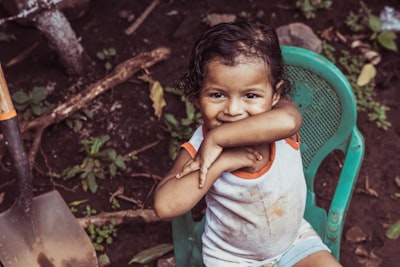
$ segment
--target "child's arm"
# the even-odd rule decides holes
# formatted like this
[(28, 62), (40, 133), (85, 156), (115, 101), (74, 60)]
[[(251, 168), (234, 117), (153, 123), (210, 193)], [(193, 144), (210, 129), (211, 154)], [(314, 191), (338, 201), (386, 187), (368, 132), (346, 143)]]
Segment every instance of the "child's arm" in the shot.
[(239, 148), (226, 149), (209, 169), (206, 180), (202, 188), (198, 188), (198, 172), (192, 172), (185, 176), (179, 179), (175, 178), (177, 173), (182, 169), (184, 163), (188, 161), (190, 157), (186, 150), (182, 149), (181, 150), (172, 168), (164, 179), (161, 181), (156, 190), (154, 200), (154, 208), (157, 215), (162, 219), (167, 219), (179, 216), (185, 213), (194, 207), (199, 202), (222, 172), (227, 171), (232, 171), (243, 168), (254, 168), (259, 157), (259, 153), (255, 150), (249, 147), (241, 147)]
[(186, 163), (181, 171), (177, 176), (184, 176), (191, 172), (199, 170), (200, 176), (199, 187), (203, 186), (209, 169), (224, 149), (228, 147), (243, 146), (253, 145), (263, 143), (269, 143), (284, 138), (292, 136), (300, 129), (302, 122), (302, 117), (300, 113), (293, 102), (287, 98), (281, 98), (281, 100), (276, 104), (272, 110), (258, 115), (252, 116), (242, 120), (231, 123), (224, 124), (212, 130), (206, 135), (200, 148), (195, 158), (190, 160)]

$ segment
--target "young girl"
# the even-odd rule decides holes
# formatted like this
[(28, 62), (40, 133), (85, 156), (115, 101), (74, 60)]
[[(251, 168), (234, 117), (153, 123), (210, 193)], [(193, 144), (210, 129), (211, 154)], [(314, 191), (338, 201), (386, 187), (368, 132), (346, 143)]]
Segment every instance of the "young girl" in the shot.
[(182, 215), (192, 208), (205, 194), (207, 206), (205, 231), (203, 235), (203, 259), (206, 266), (214, 267), (247, 266), (274, 266), (285, 267), (322, 266), (326, 267), (341, 266), (333, 257), (320, 238), (303, 218), (306, 195), (306, 188), (299, 148), (299, 136), (297, 132), (301, 123), (301, 117), (293, 103), (283, 97), (291, 90), (286, 77), (280, 48), (275, 31), (267, 26), (245, 22), (216, 25), (203, 34), (193, 49), (189, 65), (189, 71), (182, 81), (202, 114), (203, 125), (196, 130), (189, 142), (184, 144), (171, 170), (157, 188), (154, 207), (159, 217), (165, 219)]

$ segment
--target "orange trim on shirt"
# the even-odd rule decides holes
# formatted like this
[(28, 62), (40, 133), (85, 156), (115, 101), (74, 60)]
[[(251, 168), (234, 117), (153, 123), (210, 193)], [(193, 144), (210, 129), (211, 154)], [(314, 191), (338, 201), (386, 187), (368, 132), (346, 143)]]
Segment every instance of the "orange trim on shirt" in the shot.
[(295, 140), (291, 138), (287, 138), (285, 139), (288, 144), (293, 148), (297, 150), (300, 149), (300, 137), (299, 133), (296, 133), (295, 138), (297, 139)]
[(271, 143), (270, 146), (270, 158), (266, 165), (261, 169), (257, 172), (250, 172), (242, 171), (238, 170), (231, 173), (241, 178), (246, 179), (255, 179), (260, 177), (267, 172), (271, 167), (275, 159), (276, 151), (276, 145), (275, 143)]
[(181, 148), (182, 148), (186, 150), (189, 154), (192, 157), (190, 158), (194, 158), (197, 153), (196, 149), (194, 147), (191, 143), (187, 142), (183, 144), (182, 143)]

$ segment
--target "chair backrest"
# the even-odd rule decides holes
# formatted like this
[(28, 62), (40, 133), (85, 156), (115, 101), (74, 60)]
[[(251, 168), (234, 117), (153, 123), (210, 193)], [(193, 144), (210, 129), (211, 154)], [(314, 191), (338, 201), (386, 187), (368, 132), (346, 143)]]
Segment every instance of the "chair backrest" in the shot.
[[(339, 260), (340, 240), (346, 214), (360, 168), (364, 152), (364, 141), (356, 126), (356, 119), (357, 113), (354, 95), (347, 79), (338, 68), (325, 58), (311, 51), (299, 47), (282, 46), (282, 53), (287, 69), (288, 75), (293, 87), (292, 97), (303, 116), (303, 125), (300, 130), (301, 142), (301, 150), (307, 186), (307, 200), (305, 217), (312, 225), (332, 251), (334, 256)], [(204, 218), (199, 222), (193, 222), (191, 212), (173, 220), (172, 224), (176, 267), (190, 267), (203, 266), (201, 255), (201, 237), (204, 227)], [(345, 156), (335, 192), (328, 212), (316, 205), (314, 189), (314, 181), (316, 173), (321, 163), (332, 150), (341, 150)]]

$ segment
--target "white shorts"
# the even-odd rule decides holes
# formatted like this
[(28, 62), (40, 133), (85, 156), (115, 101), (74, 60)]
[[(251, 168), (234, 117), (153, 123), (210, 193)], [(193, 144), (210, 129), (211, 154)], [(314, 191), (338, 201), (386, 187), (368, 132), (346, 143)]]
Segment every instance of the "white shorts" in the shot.
[(319, 236), (308, 223), (303, 224), (300, 230), (300, 234), (289, 248), (284, 252), (278, 256), (272, 259), (268, 259), (249, 266), (247, 267), (291, 267), (306, 257), (316, 252), (321, 251), (330, 251), (330, 249), (324, 244)]
[(242, 263), (226, 262), (222, 262), (216, 259), (215, 258), (213, 262), (210, 266), (210, 262), (207, 266), (212, 267), (216, 266), (221, 267), (291, 267), (306, 257), (316, 252), (321, 251), (330, 251), (328, 247), (324, 244), (319, 236), (313, 229), (309, 223), (303, 220), (299, 233), (300, 233), (291, 246), (282, 253), (273, 258), (247, 264)]

